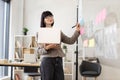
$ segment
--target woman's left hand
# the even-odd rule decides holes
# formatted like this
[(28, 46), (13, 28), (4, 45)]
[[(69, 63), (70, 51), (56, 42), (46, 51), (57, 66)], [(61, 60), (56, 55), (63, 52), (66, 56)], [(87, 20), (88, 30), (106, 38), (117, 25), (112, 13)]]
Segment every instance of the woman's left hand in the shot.
[(46, 50), (53, 49), (58, 49), (60, 46), (57, 44), (45, 44), (44, 47)]

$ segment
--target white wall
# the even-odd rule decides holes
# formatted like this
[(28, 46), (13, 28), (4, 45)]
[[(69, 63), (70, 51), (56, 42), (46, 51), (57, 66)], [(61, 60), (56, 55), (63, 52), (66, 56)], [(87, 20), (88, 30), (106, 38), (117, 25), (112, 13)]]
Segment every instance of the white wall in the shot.
[(24, 22), (24, 26), (27, 26), (29, 29), (29, 34), (35, 34), (37, 30), (38, 32), (40, 25), (40, 21), (41, 13), (46, 10), (48, 10), (52, 12), (54, 16), (55, 22), (54, 27), (58, 27), (62, 29), (66, 34), (71, 35), (73, 31), (71, 28), (74, 24), (75, 26), (76, 20), (76, 1), (74, 0), (25, 0), (25, 9)]
[(10, 51), (9, 49), (10, 53), (10, 59), (13, 59), (14, 51), (14, 37), (15, 35), (19, 35), (22, 34), (23, 22), (23, 0), (13, 0), (11, 1), (10, 14), (10, 35), (9, 33), (10, 39), (10, 46), (9, 47)]

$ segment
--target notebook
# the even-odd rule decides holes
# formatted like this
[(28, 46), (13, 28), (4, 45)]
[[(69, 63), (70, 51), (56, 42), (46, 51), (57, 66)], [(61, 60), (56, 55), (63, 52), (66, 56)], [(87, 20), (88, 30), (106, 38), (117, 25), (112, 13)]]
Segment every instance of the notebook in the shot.
[(52, 28), (40, 28), (39, 32), (38, 33), (38, 43), (51, 43), (60, 44), (60, 43), (61, 37), (60, 39), (61, 36), (60, 29)]

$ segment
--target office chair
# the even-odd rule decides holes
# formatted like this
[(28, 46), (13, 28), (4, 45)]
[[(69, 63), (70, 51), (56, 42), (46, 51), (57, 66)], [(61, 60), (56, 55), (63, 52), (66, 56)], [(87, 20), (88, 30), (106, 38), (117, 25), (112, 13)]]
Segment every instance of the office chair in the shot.
[(28, 67), (24, 68), (24, 74), (25, 72), (28, 76), (32, 77), (32, 80), (37, 80), (36, 77), (41, 76), (40, 72), (38, 72), (38, 68), (32, 67)]
[(32, 80), (36, 80), (36, 77), (42, 75), (39, 73), (28, 73), (28, 77), (29, 76), (33, 78)]
[(95, 63), (88, 61), (84, 61), (84, 59), (79, 67), (80, 73), (83, 77), (84, 80), (86, 80), (86, 77), (95, 77), (95, 80), (97, 80), (97, 78), (101, 73), (101, 66), (99, 62), (98, 57), (96, 60), (98, 61)]

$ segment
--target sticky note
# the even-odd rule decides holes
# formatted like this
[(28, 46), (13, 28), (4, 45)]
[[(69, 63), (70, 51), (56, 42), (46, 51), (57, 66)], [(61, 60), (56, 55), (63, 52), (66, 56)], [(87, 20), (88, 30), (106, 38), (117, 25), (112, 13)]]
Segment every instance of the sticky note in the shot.
[(88, 47), (88, 40), (84, 40), (83, 43), (83, 47)]
[(100, 18), (104, 21), (106, 17), (106, 9), (103, 9), (101, 13), (102, 14), (101, 17), (103, 18)]
[(94, 47), (95, 45), (95, 40), (94, 39), (90, 39), (89, 41), (89, 45), (87, 46), (91, 47)]
[(84, 26), (84, 19), (82, 18), (81, 17), (79, 22), (81, 26)]
[(104, 21), (106, 17), (107, 12), (105, 8), (99, 13), (98, 14), (96, 17), (95, 22), (96, 26), (97, 25)]
[(85, 32), (85, 31), (83, 27), (81, 27), (80, 29), (80, 33), (82, 36)]

